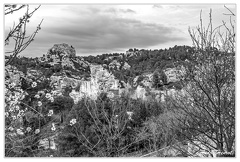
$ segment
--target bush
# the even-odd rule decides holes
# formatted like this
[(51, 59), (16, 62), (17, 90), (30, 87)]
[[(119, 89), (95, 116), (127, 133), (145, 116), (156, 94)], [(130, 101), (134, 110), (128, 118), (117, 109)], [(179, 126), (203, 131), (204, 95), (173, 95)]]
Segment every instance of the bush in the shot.
[(120, 156), (127, 152), (129, 147), (125, 147), (134, 142), (135, 136), (134, 137), (135, 132), (134, 128), (131, 128), (131, 121), (128, 116), (127, 111), (130, 109), (129, 102), (126, 98), (120, 98), (117, 100), (111, 100), (103, 94), (95, 101), (85, 98), (78, 102), (78, 104), (74, 105), (67, 117), (63, 131), (59, 136), (58, 140), (59, 142), (59, 150), (61, 155), (66, 156), (102, 156), (106, 157), (113, 156)]

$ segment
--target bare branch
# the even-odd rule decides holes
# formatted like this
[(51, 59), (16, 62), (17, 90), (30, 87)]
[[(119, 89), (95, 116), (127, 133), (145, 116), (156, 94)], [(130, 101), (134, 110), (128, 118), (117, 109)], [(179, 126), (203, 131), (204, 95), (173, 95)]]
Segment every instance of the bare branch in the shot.
[(11, 13), (12, 15), (12, 13), (21, 9), (25, 7), (27, 5), (20, 5), (20, 6), (16, 8), (17, 5), (5, 5), (5, 9), (6, 7), (5, 11), (5, 15), (7, 15)]
[(7, 51), (4, 53), (9, 53), (11, 54), (9, 59), (6, 61), (5, 65), (6, 65), (10, 64), (17, 55), (27, 48), (34, 39), (36, 35), (41, 28), (42, 27), (40, 27), (43, 21), (43, 19), (41, 20), (36, 29), (30, 36), (26, 36), (27, 24), (35, 12), (39, 9), (41, 5), (40, 5), (36, 8), (33, 11), (29, 12), (29, 5), (23, 5), (18, 8), (15, 10), (19, 10), (22, 8), (26, 6), (27, 7), (25, 15), (24, 15), (19, 19), (19, 23), (15, 26), (15, 22), (13, 25), (12, 30), (11, 28), (5, 39), (5, 46), (9, 44), (10, 39), (13, 39), (15, 43), (14, 44), (14, 49), (11, 51)]
[(223, 14), (226, 15), (231, 15), (235, 16), (235, 15), (228, 7), (224, 5), (224, 7), (231, 13), (229, 14)]

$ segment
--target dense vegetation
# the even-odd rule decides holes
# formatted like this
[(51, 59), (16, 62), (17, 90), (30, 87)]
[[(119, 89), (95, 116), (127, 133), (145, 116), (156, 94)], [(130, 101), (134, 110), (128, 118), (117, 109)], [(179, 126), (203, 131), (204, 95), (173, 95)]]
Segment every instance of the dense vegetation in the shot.
[[(192, 58), (192, 54), (194, 53), (194, 48), (187, 46), (174, 46), (174, 47), (167, 49), (154, 50), (150, 50), (140, 49), (142, 50), (134, 49), (127, 50), (133, 53), (133, 55), (120, 53), (106, 54), (104, 54), (96, 56), (91, 56), (83, 57), (84, 59), (85, 60), (91, 63), (104, 64), (109, 65), (112, 61), (113, 60), (117, 60), (121, 65), (119, 69), (113, 68), (109, 70), (120, 80), (122, 80), (126, 82), (131, 82), (133, 78), (134, 78), (145, 73), (152, 73), (157, 70), (161, 70), (174, 67), (178, 65), (184, 65), (188, 63)], [(127, 62), (131, 67), (130, 69), (126, 69), (122, 68), (125, 62)], [(113, 59), (108, 59), (110, 57)]]

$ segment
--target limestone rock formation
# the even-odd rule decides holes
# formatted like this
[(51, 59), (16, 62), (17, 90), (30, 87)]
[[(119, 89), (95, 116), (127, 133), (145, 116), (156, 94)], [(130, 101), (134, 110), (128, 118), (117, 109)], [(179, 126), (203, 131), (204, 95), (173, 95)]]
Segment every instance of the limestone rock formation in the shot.
[(65, 56), (72, 57), (76, 57), (76, 53), (75, 49), (71, 46), (65, 43), (61, 43), (63, 44), (55, 44), (52, 48), (51, 47), (48, 51), (47, 55), (52, 55)]
[[(59, 93), (63, 93), (66, 87), (70, 87), (73, 89), (72, 90), (69, 94), (69, 96), (73, 98), (74, 102), (76, 103), (84, 97), (89, 97), (92, 99), (97, 99), (98, 95), (103, 92), (118, 91), (119, 89), (119, 80), (115, 79), (114, 75), (110, 73), (100, 65), (90, 65), (90, 68), (91, 76), (89, 80), (85, 80), (84, 78), (75, 78), (67, 77), (69, 76), (63, 74), (59, 75), (55, 75), (51, 76), (51, 84), (54, 85), (55, 91)], [(116, 93), (119, 94), (119, 92)]]
[(185, 74), (185, 68), (183, 66), (179, 66), (179, 67), (172, 68), (168, 68), (164, 70), (164, 72), (167, 77), (167, 81), (168, 83), (171, 82), (176, 82), (180, 80)]
[[(150, 96), (156, 96), (164, 101), (163, 96), (170, 94), (165, 92), (158, 89), (153, 88), (153, 74), (149, 73), (139, 76), (135, 78), (132, 86), (126, 88), (126, 86), (122, 87), (120, 82), (115, 77), (112, 73), (107, 70), (107, 65), (91, 64), (86, 61), (82, 58), (76, 56), (76, 52), (74, 48), (64, 43), (62, 44), (56, 44), (50, 49), (48, 51), (45, 57), (45, 61), (49, 63), (50, 65), (55, 66), (55, 64), (59, 65), (62, 70), (59, 74), (54, 74), (51, 78), (52, 84), (55, 85), (55, 90), (58, 94), (62, 94), (66, 87), (71, 87), (72, 91), (68, 94), (74, 99), (75, 104), (84, 97), (89, 97), (93, 99), (97, 99), (98, 95), (103, 92), (107, 93), (112, 98), (117, 95), (129, 93), (132, 98), (140, 98), (146, 100)], [(163, 70), (167, 77), (167, 83), (179, 81), (181, 75), (183, 71), (181, 68), (177, 67), (175, 68), (170, 68)], [(108, 66), (109, 68), (124, 69), (128, 69), (132, 67), (126, 62), (122, 64), (114, 57), (112, 56), (110, 64)], [(88, 73), (88, 78), (84, 77)]]
[(151, 88), (152, 86), (152, 82), (153, 74), (151, 73), (148, 73), (144, 74), (140, 76), (135, 77), (133, 81), (134, 88), (135, 87), (139, 86), (137, 85), (142, 85), (140, 86)]
[(123, 63), (123, 64), (116, 60), (112, 60), (114, 61), (110, 61), (112, 62), (108, 65), (110, 69), (117, 69), (115, 70), (126, 69), (124, 70), (129, 69), (132, 67), (126, 62)]
[(108, 72), (108, 70), (102, 67), (104, 66), (101, 65), (91, 65), (90, 68), (91, 74), (91, 78), (92, 82), (94, 82), (99, 85), (99, 89), (104, 92), (106, 92), (111, 89), (116, 89), (114, 90), (118, 89), (119, 83), (119, 81), (115, 79), (114, 75)]
[(166, 73), (167, 79), (168, 84), (170, 82), (174, 82), (178, 81), (177, 74), (177, 72), (175, 68), (168, 68), (164, 70), (165, 75)]
[(141, 98), (139, 99), (145, 100), (146, 98), (146, 89), (143, 87), (139, 85), (139, 87), (138, 85), (135, 91), (131, 96), (131, 98), (136, 99)]
[(75, 75), (75, 78), (80, 78), (78, 77), (82, 74), (90, 73), (89, 65), (91, 65), (81, 57), (76, 57), (76, 53), (75, 49), (71, 46), (67, 44), (63, 43), (64, 44), (56, 44), (51, 48), (48, 50), (47, 54), (44, 54), (43, 57), (38, 58), (38, 60), (42, 63), (47, 64), (57, 69), (62, 69), (69, 74), (73, 75), (71, 76)]
[(73, 68), (74, 66), (74, 62), (73, 64), (72, 58), (74, 58), (76, 57), (76, 53), (75, 49), (71, 46), (67, 44), (63, 43), (64, 44), (56, 44), (51, 48), (48, 51), (46, 55), (43, 55), (43, 57), (39, 58), (39, 61), (43, 62), (47, 62), (52, 66), (59, 64), (60, 64), (64, 67), (69, 67)]

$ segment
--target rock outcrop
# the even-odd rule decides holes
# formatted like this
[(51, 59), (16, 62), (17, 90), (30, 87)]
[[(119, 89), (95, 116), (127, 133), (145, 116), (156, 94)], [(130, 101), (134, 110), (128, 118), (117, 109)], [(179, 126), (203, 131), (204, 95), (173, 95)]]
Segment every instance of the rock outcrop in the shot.
[(55, 91), (60, 92), (58, 93), (63, 93), (66, 87), (71, 87), (72, 89), (71, 93), (69, 93), (69, 96), (73, 98), (74, 102), (76, 103), (84, 97), (89, 97), (92, 99), (97, 99), (98, 95), (103, 92), (108, 93), (112, 91), (118, 91), (119, 87), (119, 80), (115, 79), (114, 75), (110, 73), (100, 65), (90, 65), (90, 76), (91, 76), (89, 80), (85, 80), (84, 78), (81, 79), (71, 78), (66, 75), (60, 74), (62, 75), (55, 75), (51, 76), (51, 84), (55, 86)]
[[(91, 64), (86, 61), (80, 57), (76, 57), (76, 52), (74, 48), (66, 44), (55, 44), (52, 48), (48, 50), (47, 54), (42, 58), (40, 58), (40, 61), (48, 64), (53, 67), (57, 65), (61, 69), (60, 72), (55, 73), (50, 77), (51, 83), (54, 87), (56, 92), (59, 94), (63, 94), (63, 93), (67, 87), (70, 87), (71, 91), (68, 95), (73, 98), (75, 103), (76, 103), (84, 97), (89, 97), (92, 99), (96, 99), (100, 93), (104, 92), (109, 93), (109, 96), (112, 96), (114, 90), (114, 95), (119, 94), (118, 89), (119, 91), (119, 80), (115, 79), (114, 75), (107, 70), (104, 66), (96, 64)], [(86, 75), (88, 76), (86, 79)]]
[[(41, 56), (38, 60), (43, 63), (45, 63), (51, 66), (61, 69), (65, 70), (78, 72), (79, 74), (82, 72), (90, 73), (89, 65), (91, 65), (81, 57), (76, 57), (76, 53), (75, 49), (71, 46), (68, 45), (64, 43), (62, 44), (56, 44), (51, 48), (48, 50), (47, 54), (44, 54), (42, 58)], [(71, 72), (67, 72), (70, 73), (71, 75)], [(79, 77), (77, 76), (76, 76), (77, 78)]]
[(132, 67), (126, 62), (125, 62), (122, 64), (116, 60), (114, 60), (108, 65), (109, 69), (117, 69), (115, 70), (126, 69), (124, 70), (129, 69)]
[(114, 90), (118, 89), (119, 83), (118, 83), (119, 81), (115, 79), (114, 75), (107, 71), (109, 70), (106, 69), (102, 67), (104, 66), (100, 65), (92, 65), (90, 66), (91, 76), (91, 80), (99, 85), (99, 89), (105, 92), (106, 92), (111, 89), (116, 89)]
[(177, 92), (179, 92), (179, 90), (176, 90), (173, 84), (172, 88), (168, 88), (166, 87), (170, 85), (168, 84), (172, 84), (181, 80), (181, 78), (185, 75), (185, 71), (184, 67), (180, 66), (179, 67), (173, 68), (168, 68), (164, 70), (163, 71), (167, 78), (167, 80), (166, 85), (163, 84), (162, 90), (153, 88), (153, 73), (147, 73), (140, 76), (135, 77), (133, 81), (133, 87), (135, 87), (134, 93), (133, 91), (130, 96), (135, 99), (139, 98), (143, 100), (147, 100), (152, 97), (153, 97), (158, 100), (164, 102), (166, 97), (166, 96), (170, 96), (174, 97)]
[[(147, 73), (134, 79), (133, 87), (129, 85), (122, 87), (122, 83), (119, 82), (112, 73), (107, 70), (107, 65), (91, 64), (86, 61), (82, 58), (76, 56), (76, 52), (73, 47), (64, 43), (62, 44), (56, 44), (51, 48), (48, 51), (43, 60), (54, 67), (56, 64), (61, 66), (62, 71), (51, 76), (51, 82), (55, 87), (55, 89), (58, 94), (62, 94), (66, 87), (71, 87), (72, 91), (68, 94), (74, 99), (75, 104), (84, 97), (89, 97), (96, 100), (100, 93), (104, 92), (109, 94), (107, 95), (112, 98), (119, 95), (128, 93), (130, 97), (135, 99), (140, 98), (146, 101), (150, 97), (154, 96), (163, 102), (165, 96), (171, 93), (168, 89), (160, 90), (153, 88), (153, 73)], [(182, 75), (184, 70), (180, 67), (170, 68), (163, 70), (163, 71), (167, 77), (167, 84), (172, 83), (179, 81)], [(109, 68), (124, 69), (128, 69), (132, 67), (126, 62), (121, 63), (113, 56), (107, 60), (112, 60), (108, 66)], [(84, 77), (88, 73), (88, 78)], [(127, 85), (126, 83), (123, 84)], [(169, 91), (169, 93), (166, 92)]]
[(185, 74), (185, 68), (183, 66), (179, 66), (179, 67), (172, 68), (168, 68), (164, 70), (164, 72), (167, 77), (167, 81), (168, 83), (171, 82), (176, 82), (180, 80)]
[(51, 48), (48, 50), (47, 55), (52, 55), (65, 56), (72, 57), (76, 57), (76, 53), (75, 49), (71, 46), (65, 43), (61, 43), (63, 44), (56, 44)]

